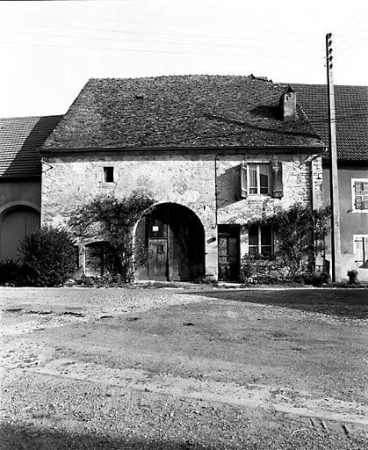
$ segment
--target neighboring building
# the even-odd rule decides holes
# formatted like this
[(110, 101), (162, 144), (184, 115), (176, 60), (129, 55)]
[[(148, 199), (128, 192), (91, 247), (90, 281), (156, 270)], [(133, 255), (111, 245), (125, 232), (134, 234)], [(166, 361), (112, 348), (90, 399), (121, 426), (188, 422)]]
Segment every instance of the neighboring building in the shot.
[(12, 259), (16, 261), (21, 257), (18, 251), (19, 244), (26, 234), (38, 228), (40, 224), (41, 194), (41, 158), (37, 147), (42, 145), (60, 119), (60, 116), (52, 116), (48, 117), (32, 117), (0, 119), (0, 260)]
[[(354, 269), (358, 270), (358, 280), (363, 281), (368, 281), (368, 87), (362, 86), (335, 86), (336, 124), (336, 133), (338, 160), (339, 199), (341, 234), (341, 249), (342, 279), (347, 279), (347, 271)], [(303, 107), (313, 126), (327, 145), (329, 141), (327, 95), (327, 87), (323, 85), (314, 85), (294, 84), (293, 86)], [(324, 159), (323, 179), (325, 204), (330, 204), (330, 179), (329, 158), (327, 153)], [(325, 257), (330, 260), (330, 244)]]
[[(250, 226), (252, 221), (298, 202), (316, 208), (322, 206), (322, 155), (325, 145), (314, 130), (297, 101), (295, 92), (290, 87), (249, 77), (223, 76), (179, 76), (135, 79), (91, 79), (42, 147), (43, 165), (42, 188), (42, 224), (65, 225), (74, 210), (100, 194), (113, 194), (119, 198), (138, 191), (152, 195), (157, 208), (137, 224), (133, 235), (144, 242), (151, 254), (150, 262), (140, 270), (140, 279), (192, 280), (203, 277), (213, 279), (238, 280), (241, 256), (247, 253), (272, 253), (274, 249), (272, 230), (259, 226)], [(89, 274), (90, 248), (97, 248), (100, 236), (92, 240), (79, 240), (81, 272)]]

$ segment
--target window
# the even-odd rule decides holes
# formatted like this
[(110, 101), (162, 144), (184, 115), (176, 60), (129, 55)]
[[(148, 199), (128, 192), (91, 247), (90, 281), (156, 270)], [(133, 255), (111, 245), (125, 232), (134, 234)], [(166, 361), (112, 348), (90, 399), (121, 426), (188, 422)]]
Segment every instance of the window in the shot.
[(364, 268), (368, 268), (368, 235), (354, 235), (354, 253), (356, 257), (356, 261), (360, 267)]
[(268, 194), (270, 191), (270, 164), (248, 164), (248, 176), (249, 194)]
[(250, 195), (269, 195), (275, 198), (283, 198), (283, 177), (282, 162), (276, 159), (268, 163), (251, 163), (243, 162), (240, 167), (240, 199), (246, 199)]
[(249, 229), (249, 254), (256, 254), (269, 255), (273, 253), (272, 244), (272, 230), (270, 226), (252, 225)]
[(114, 182), (114, 167), (105, 167), (103, 168), (104, 174), (104, 182), (110, 183)]
[(353, 179), (352, 182), (353, 204), (353, 211), (359, 211), (368, 212), (368, 179)]

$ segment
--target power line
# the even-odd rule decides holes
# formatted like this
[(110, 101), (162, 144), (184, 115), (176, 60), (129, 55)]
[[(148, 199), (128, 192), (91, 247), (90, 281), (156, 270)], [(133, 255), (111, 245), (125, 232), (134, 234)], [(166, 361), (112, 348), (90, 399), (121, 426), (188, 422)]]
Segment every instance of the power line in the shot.
[[(230, 40), (245, 39), (259, 42), (260, 41), (269, 42), (269, 38), (255, 38), (254, 35), (248, 36), (243, 35), (233, 36), (221, 36), (217, 35), (215, 36), (200, 34), (186, 34), (175, 32), (161, 32), (151, 31), (143, 32), (140, 30), (131, 31), (131, 30), (99, 28), (85, 28), (61, 25), (56, 22), (48, 22), (53, 29), (57, 28), (65, 29), (70, 31), (71, 30), (85, 31), (102, 32), (125, 35), (123, 34), (143, 36), (141, 35), (152, 36), (150, 35), (159, 36), (167, 36), (184, 37), (197, 38), (212, 39)], [(320, 41), (300, 40), (293, 39), (293, 42), (297, 43), (320, 44)], [(274, 36), (272, 38), (272, 42), (278, 41), (279, 42), (286, 42), (290, 43), (290, 38), (281, 39)], [(30, 24), (27, 24), (27, 26), (44, 29), (44, 24), (39, 25), (34, 23)], [(0, 21), (0, 23), (4, 23), (8, 24), (10, 22)], [(9, 31), (14, 33), (14, 29)], [(20, 34), (24, 32), (16, 32)], [(97, 36), (96, 39), (100, 39)]]
[[(194, 46), (207, 46), (227, 48), (242, 49), (248, 49), (250, 48), (243, 45), (233, 45), (209, 43), (191, 42), (162, 41), (149, 40), (139, 39), (141, 40), (126, 38), (124, 36), (123, 40), (119, 38), (104, 38), (87, 36), (79, 37), (53, 34), (52, 37), (55, 38), (86, 40), (98, 41), (117, 42), (126, 42), (124, 41), (133, 42), (143, 43), (158, 44), (177, 45)], [(34, 33), (30, 34), (25, 32), (14, 32), (13, 35), (39, 36), (46, 37), (47, 35), (40, 33)], [(296, 48), (288, 47), (271, 47), (271, 49), (276, 50), (289, 50), (293, 51), (300, 52), (300, 47)], [(263, 47), (259, 46), (252, 46), (252, 50), (263, 49)], [(317, 50), (311, 49), (304, 49), (304, 51), (314, 52)], [(56, 48), (59, 44), (55, 44)]]
[[(176, 29), (178, 26), (207, 28), (215, 30), (217, 33), (219, 29), (234, 32), (234, 27), (227, 27), (216, 25), (209, 25), (208, 22), (192, 21), (190, 22), (186, 21), (183, 25), (173, 24), (173, 20), (177, 20), (177, 16), (167, 16), (170, 20), (170, 22), (160, 22), (154, 21), (155, 25), (175, 26)], [(284, 33), (289, 36), (293, 35), (305, 36), (309, 39), (302, 42), (310, 42), (311, 32), (294, 31), (281, 29), (272, 29), (268, 28), (264, 30), (271, 34), (273, 37), (277, 34)], [(108, 19), (99, 17), (87, 18), (79, 16), (62, 16), (58, 15), (57, 17), (69, 20), (74, 18), (77, 19), (88, 20), (88, 22), (95, 20), (100, 24), (102, 22), (112, 22), (116, 23), (116, 19)], [(137, 14), (148, 17), (156, 16), (162, 18), (163, 14), (149, 14), (133, 11), (119, 10), (118, 12)], [(151, 25), (153, 22), (129, 21), (124, 20), (123, 24), (143, 24)], [(49, 16), (38, 14), (26, 13), (22, 12), (22, 15), (36, 17), (44, 17), (48, 19)], [(253, 35), (255, 32), (259, 32), (261, 28), (257, 27), (252, 28), (247, 27), (246, 31)], [(92, 30), (105, 31), (110, 31), (107, 29), (97, 29), (93, 28)], [(75, 29), (88, 30), (88, 28), (72, 27)], [(14, 14), (18, 20), (20, 18), (20, 14)], [(52, 22), (48, 21), (51, 24), (56, 25), (60, 22)], [(119, 30), (110, 30), (114, 32), (119, 32), (122, 30), (118, 29)], [(317, 37), (320, 33), (314, 33), (313, 36)], [(27, 23), (27, 26), (34, 26), (32, 24)], [(45, 24), (47, 22), (41, 22), (41, 26)], [(220, 38), (226, 38), (226, 36), (220, 36)], [(285, 38), (285, 40), (289, 40), (289, 38)], [(316, 40), (315, 43), (320, 42)]]
[[(153, 54), (181, 54), (209, 56), (220, 56), (231, 57), (242, 56), (240, 57), (249, 56), (257, 58), (285, 58), (304, 59), (306, 55), (302, 55), (296, 48), (297, 55), (283, 54), (274, 54), (275, 49), (271, 48), (267, 49), (260, 47), (254, 47), (247, 49), (256, 52), (254, 53), (223, 53), (214, 51), (210, 53), (206, 52), (169, 50), (137, 49), (117, 47), (119, 48), (98, 47), (74, 45), (66, 45), (38, 43), (32, 43), (32, 44), (21, 42), (12, 42), (8, 41), (6, 42), (0, 42), (3, 45), (17, 45), (30, 47), (61, 48), (74, 50), (81, 49), (94, 51), (94, 50), (118, 52), (125, 52)], [(258, 50), (264, 50), (267, 52), (262, 54)], [(288, 50), (294, 50), (293, 48)]]

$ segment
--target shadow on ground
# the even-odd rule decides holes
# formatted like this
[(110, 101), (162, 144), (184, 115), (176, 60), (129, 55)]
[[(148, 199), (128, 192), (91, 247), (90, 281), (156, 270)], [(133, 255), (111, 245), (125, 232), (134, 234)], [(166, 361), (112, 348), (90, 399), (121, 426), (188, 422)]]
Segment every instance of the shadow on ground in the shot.
[(198, 295), (225, 300), (278, 306), (288, 308), (297, 309), (303, 311), (315, 312), (332, 316), (343, 317), (355, 319), (368, 319), (368, 289), (300, 289), (278, 290), (262, 290), (258, 289), (250, 290), (246, 290), (237, 290), (231, 291), (227, 290), (193, 293), (193, 295)]
[(79, 450), (83, 449), (94, 450), (129, 450), (133, 449), (148, 450), (215, 450), (215, 447), (210, 447), (188, 441), (178, 442), (163, 440), (140, 439), (135, 437), (122, 437), (118, 439), (114, 439), (106, 436), (99, 436), (91, 434), (79, 434), (73, 435), (55, 430), (37, 428), (31, 425), (25, 426), (16, 426), (8, 424), (3, 424), (0, 429), (0, 445), (2, 449), (7, 450)]

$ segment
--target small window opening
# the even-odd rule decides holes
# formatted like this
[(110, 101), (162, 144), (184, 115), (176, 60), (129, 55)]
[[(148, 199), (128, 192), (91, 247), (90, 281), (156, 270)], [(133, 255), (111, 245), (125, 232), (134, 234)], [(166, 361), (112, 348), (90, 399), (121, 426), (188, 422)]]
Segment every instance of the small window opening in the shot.
[(109, 183), (114, 182), (114, 167), (104, 167), (104, 182), (105, 182)]

